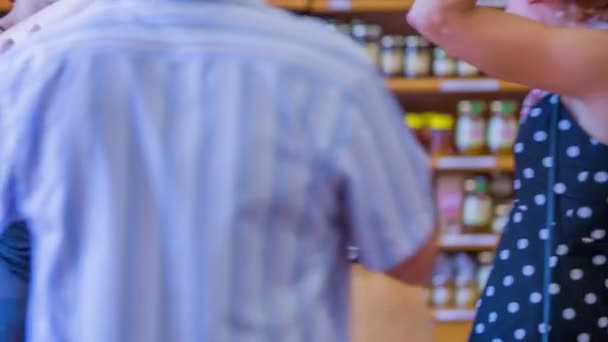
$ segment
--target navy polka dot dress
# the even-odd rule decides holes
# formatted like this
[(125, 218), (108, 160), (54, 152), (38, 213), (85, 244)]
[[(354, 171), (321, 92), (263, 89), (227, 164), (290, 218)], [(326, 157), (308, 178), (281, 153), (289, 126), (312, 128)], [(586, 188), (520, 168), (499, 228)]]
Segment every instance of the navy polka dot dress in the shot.
[[(567, 112), (556, 95), (549, 95), (538, 104), (522, 124), (519, 138), (514, 148), (516, 163), (515, 185), (516, 197), (510, 219), (497, 250), (494, 268), (480, 301), (480, 305), (470, 341), (477, 342), (541, 341), (542, 334), (549, 334), (549, 341), (608, 341), (608, 147), (589, 137)], [(545, 244), (549, 236), (546, 218), (549, 201), (547, 177), (551, 168), (555, 168), (555, 181), (552, 187), (555, 211), (549, 262), (550, 281), (545, 287)], [(550, 153), (549, 137), (552, 118), (557, 113), (556, 148), (553, 158)], [(544, 324), (543, 309), (546, 300), (550, 300), (550, 321)]]

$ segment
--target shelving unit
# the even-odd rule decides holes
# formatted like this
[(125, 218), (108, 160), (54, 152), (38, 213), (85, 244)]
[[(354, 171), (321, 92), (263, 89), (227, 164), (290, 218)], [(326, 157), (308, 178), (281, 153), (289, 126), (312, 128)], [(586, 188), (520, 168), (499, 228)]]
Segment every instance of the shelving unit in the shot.
[(413, 2), (409, 0), (312, 0), (312, 6), (311, 11), (314, 13), (350, 12), (384, 12), (405, 11), (409, 10)]
[(500, 238), (497, 234), (448, 234), (440, 237), (439, 242), (439, 247), (444, 251), (471, 251), (469, 252), (495, 250)]
[(430, 78), (415, 79), (397, 78), (392, 79), (387, 79), (386, 83), (388, 88), (397, 94), (422, 94), (445, 93), (482, 93), (505, 92), (521, 92), (526, 91), (526, 87), (513, 83), (498, 80), (490, 78), (452, 79)]
[(431, 168), (435, 171), (447, 171), (482, 172), (493, 171), (512, 172), (514, 169), (514, 161), (512, 156), (445, 156), (441, 157), (435, 157), (431, 159)]
[(309, 9), (309, 0), (269, 0), (268, 3), (273, 6), (278, 7), (289, 10), (296, 11), (305, 11)]
[(471, 321), (475, 318), (476, 312), (474, 309), (437, 309), (433, 311), (433, 315), (435, 322), (467, 322)]

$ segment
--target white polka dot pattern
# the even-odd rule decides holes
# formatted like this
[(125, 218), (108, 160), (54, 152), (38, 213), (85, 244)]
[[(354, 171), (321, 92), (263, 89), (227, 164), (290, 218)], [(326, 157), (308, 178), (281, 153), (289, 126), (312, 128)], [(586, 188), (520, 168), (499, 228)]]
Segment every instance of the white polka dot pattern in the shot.
[(551, 283), (549, 287), (549, 293), (552, 295), (556, 295), (560, 293), (561, 287), (556, 283)]
[(600, 183), (604, 183), (608, 182), (608, 172), (602, 171), (603, 172), (599, 172), (595, 173), (594, 178), (595, 182)]
[(573, 158), (579, 157), (580, 155), (580, 148), (577, 146), (569, 146), (566, 152), (568, 156), (568, 157)]
[(555, 194), (556, 193), (561, 195), (565, 193), (567, 189), (566, 185), (562, 183), (556, 183), (554, 187)]
[(562, 317), (566, 320), (573, 320), (576, 316), (576, 312), (575, 310), (571, 308), (566, 308), (568, 309), (564, 309), (562, 313)]
[(558, 124), (558, 128), (563, 131), (566, 131), (570, 129), (571, 128), (571, 124), (569, 120), (563, 119), (564, 120), (560, 120)]
[[(608, 285), (608, 252), (603, 249), (604, 244), (608, 244), (608, 225), (605, 221), (608, 210), (608, 147), (593, 147), (589, 144), (599, 144), (596, 140), (585, 135), (575, 122), (561, 111), (556, 113), (554, 108), (548, 108), (551, 101), (558, 103), (559, 97), (554, 96), (541, 102), (540, 108), (532, 108), (528, 113), (528, 118), (542, 115), (547, 118), (522, 121), (520, 138), (513, 146), (517, 161), (513, 186), (517, 190), (509, 223), (505, 229), (490, 282), (485, 291), (485, 296), (490, 296), (479, 309), (478, 321), (473, 325), (473, 331), (480, 334), (470, 342), (540, 341), (539, 334), (547, 335), (552, 327), (542, 323), (543, 303), (552, 302), (555, 317), (551, 317), (556, 338), (577, 342), (608, 341), (608, 311), (604, 309)], [(551, 196), (547, 195), (546, 183), (551, 168), (558, 170), (552, 190), (555, 194), (556, 212), (552, 226), (546, 227), (545, 215)], [(545, 243), (550, 239), (555, 249), (548, 262), (554, 276), (547, 289), (543, 289)], [(549, 155), (549, 115), (557, 115), (558, 135), (556, 156)]]
[(584, 276), (584, 272), (580, 269), (574, 269), (570, 271), (570, 278), (575, 281), (581, 280)]
[(503, 284), (505, 287), (509, 287), (513, 285), (514, 281), (514, 277), (510, 275), (503, 277)]
[(526, 336), (526, 331), (523, 329), (518, 329), (514, 332), (514, 336), (516, 340), (523, 340)]
[(542, 294), (538, 292), (535, 292), (531, 294), (529, 299), (532, 304), (537, 304), (541, 302), (542, 300)]
[(597, 296), (593, 293), (589, 293), (585, 296), (584, 300), (586, 304), (592, 305), (596, 303), (597, 301)]

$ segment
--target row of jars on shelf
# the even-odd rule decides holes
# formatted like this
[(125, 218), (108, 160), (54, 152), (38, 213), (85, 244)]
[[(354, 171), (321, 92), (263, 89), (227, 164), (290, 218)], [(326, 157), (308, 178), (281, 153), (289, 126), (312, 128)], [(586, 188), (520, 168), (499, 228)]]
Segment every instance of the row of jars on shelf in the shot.
[(462, 174), (449, 173), (437, 175), (435, 188), (437, 201), (438, 222), (441, 234), (474, 234), (478, 233), (487, 234), (501, 234), (508, 221), (514, 191), (512, 174), (506, 173), (496, 173), (491, 176), (483, 175), (466, 176)]
[(519, 126), (516, 101), (491, 101), (489, 116), (486, 112), (487, 104), (482, 101), (473, 101), (465, 100), (458, 103), (458, 114), (455, 118), (453, 114), (432, 112), (420, 113), (413, 112), (405, 114), (405, 122), (414, 132), (420, 143), (434, 156), (459, 154), (464, 155), (480, 155), (488, 153), (500, 155), (508, 155), (512, 153), (512, 147), (516, 139)]
[(403, 36), (399, 35), (384, 35), (381, 25), (370, 24), (357, 20), (347, 23), (331, 20), (327, 23), (330, 27), (351, 37), (364, 47), (373, 62), (385, 76), (392, 77), (421, 78), (433, 76), (438, 77), (475, 77), (480, 75), (480, 71), (475, 67), (465, 61), (455, 58), (442, 49), (433, 45), (422, 36), (414, 35)]
[(436, 258), (433, 274), (428, 289), (427, 299), (430, 305), (436, 308), (447, 308), (452, 307), (466, 309), (474, 308), (481, 291), (485, 286), (492, 268), (491, 264), (494, 258), (494, 252), (482, 252), (474, 254), (464, 253), (449, 254), (443, 253)]

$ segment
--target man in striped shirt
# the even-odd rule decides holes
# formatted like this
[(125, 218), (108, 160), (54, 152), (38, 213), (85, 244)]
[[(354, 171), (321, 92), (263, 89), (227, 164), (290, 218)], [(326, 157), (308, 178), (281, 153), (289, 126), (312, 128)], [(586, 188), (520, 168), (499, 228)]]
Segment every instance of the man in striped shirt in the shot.
[(35, 342), (192, 341), (348, 342), (350, 266), (344, 252), (350, 242), (360, 247), (360, 261), (369, 268), (412, 283), (423, 281), (433, 259), (433, 213), (426, 159), (412, 135), (402, 126), (400, 108), (357, 46), (315, 21), (299, 18), (251, 0), (185, 1), (101, 0), (78, 15), (44, 31), (0, 59), (0, 137), (0, 220), (26, 220), (33, 238), (33, 273), (28, 319), (28, 339)]

